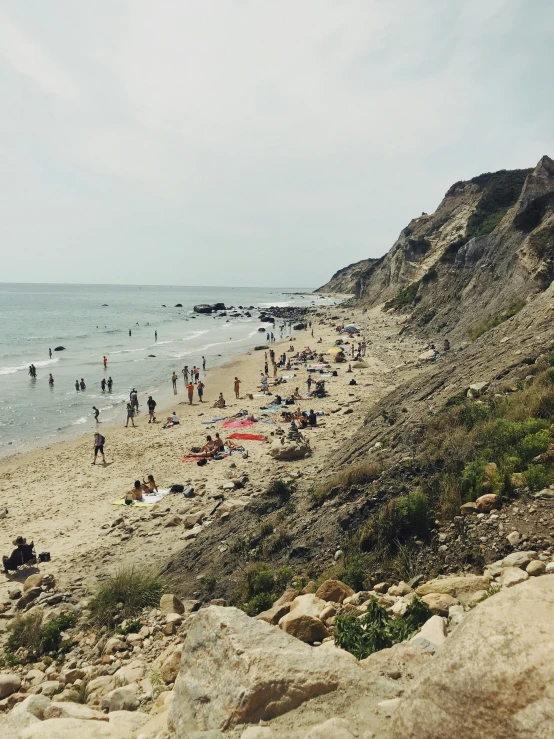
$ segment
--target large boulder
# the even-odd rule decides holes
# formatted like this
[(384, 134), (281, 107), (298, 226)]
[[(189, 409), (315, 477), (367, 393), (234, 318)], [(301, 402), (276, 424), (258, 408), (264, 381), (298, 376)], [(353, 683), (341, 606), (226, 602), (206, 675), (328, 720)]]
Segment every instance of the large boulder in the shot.
[(85, 705), (74, 702), (66, 701), (68, 702), (57, 701), (59, 702), (52, 702), (44, 711), (44, 719), (65, 718), (70, 718), (84, 720), (95, 720), (108, 721), (108, 716), (98, 711), (92, 709)]
[(458, 576), (438, 578), (419, 586), (416, 590), (417, 595), (421, 597), (433, 593), (437, 593), (449, 595), (455, 598), (464, 605), (468, 604), (473, 594), (480, 590), (486, 590), (490, 584), (490, 580), (486, 577), (474, 575), (469, 575), (465, 576)]
[(184, 644), (180, 672), (174, 688), (174, 697), (170, 711), (169, 725), (179, 738), (195, 731), (226, 730), (240, 723), (252, 723), (270, 719), (292, 710), (307, 700), (358, 683), (364, 676), (364, 672), (352, 659), (351, 655), (337, 651), (330, 660), (327, 650), (311, 647), (266, 623), (250, 618), (239, 609), (211, 606), (199, 612), (187, 635)]
[(125, 735), (116, 727), (105, 721), (93, 721), (70, 718), (55, 718), (33, 724), (21, 732), (18, 739), (122, 739)]
[(393, 718), (392, 735), (393, 739), (444, 739), (444, 737), (502, 739), (551, 739), (554, 712), (554, 577), (532, 578), (515, 588), (504, 590), (478, 605), (450, 635), (439, 652), (422, 671), (407, 692)]
[(0, 673), (0, 700), (7, 697), (18, 691), (21, 686), (21, 680), (18, 674), (11, 673)]
[(354, 590), (344, 583), (338, 580), (329, 579), (323, 582), (314, 595), (322, 600), (341, 603), (348, 597), (354, 595)]
[(307, 442), (299, 441), (293, 441), (286, 439), (281, 440), (274, 440), (270, 446), (269, 453), (274, 459), (283, 460), (290, 460), (301, 459), (312, 453), (310, 447)]
[(305, 642), (310, 643), (324, 639), (328, 634), (327, 628), (320, 619), (320, 615), (328, 604), (313, 594), (306, 594), (298, 597), (290, 604), (290, 611), (280, 619), (279, 624), (280, 628), (287, 633)]

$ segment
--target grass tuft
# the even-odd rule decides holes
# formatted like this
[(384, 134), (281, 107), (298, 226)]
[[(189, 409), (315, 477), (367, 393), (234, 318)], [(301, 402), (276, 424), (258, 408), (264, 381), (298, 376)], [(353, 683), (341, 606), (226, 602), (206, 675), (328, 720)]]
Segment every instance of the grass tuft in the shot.
[(164, 589), (163, 581), (156, 572), (144, 570), (138, 570), (131, 566), (118, 569), (115, 573), (99, 586), (89, 604), (93, 622), (100, 626), (106, 626), (111, 629), (115, 628), (118, 624), (127, 619), (131, 619), (139, 614), (143, 608), (157, 606)]

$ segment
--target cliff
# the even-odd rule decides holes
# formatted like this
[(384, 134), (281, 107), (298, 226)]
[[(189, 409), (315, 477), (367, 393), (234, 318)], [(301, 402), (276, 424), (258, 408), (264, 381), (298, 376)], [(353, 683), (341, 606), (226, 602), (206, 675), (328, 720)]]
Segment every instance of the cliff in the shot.
[(416, 325), (433, 333), (458, 338), (479, 333), (488, 322), (493, 325), (518, 311), (529, 297), (544, 290), (554, 278), (554, 161), (545, 155), (533, 170), (513, 170), (482, 174), (468, 181), (454, 183), (433, 215), (424, 214), (410, 222), (386, 255), (380, 259), (357, 263), (338, 272), (322, 290), (331, 291), (336, 284), (351, 281), (359, 304), (367, 307), (383, 303), (386, 310), (409, 311)]

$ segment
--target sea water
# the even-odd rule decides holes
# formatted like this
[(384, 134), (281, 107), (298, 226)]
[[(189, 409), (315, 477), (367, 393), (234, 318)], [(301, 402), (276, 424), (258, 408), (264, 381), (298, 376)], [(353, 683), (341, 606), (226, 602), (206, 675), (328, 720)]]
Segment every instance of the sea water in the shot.
[[(266, 335), (257, 331), (262, 325), (256, 316), (232, 318), (193, 313), (194, 304), (222, 302), (227, 306), (265, 308), (271, 306), (328, 304), (334, 301), (297, 288), (230, 288), (208, 287), (0, 284), (0, 456), (65, 439), (90, 431), (95, 425), (92, 406), (98, 407), (102, 422), (124, 421), (130, 389), (153, 394), (158, 400), (171, 394), (171, 373), (177, 372), (182, 395), (183, 387), (181, 371), (184, 365), (201, 367), (204, 355), (208, 369), (265, 342)], [(102, 392), (100, 382), (111, 375), (113, 382), (112, 392)], [(86, 391), (75, 391), (75, 381), (85, 380)], [(33, 380), (28, 373), (31, 362), (37, 368), (37, 377)], [(54, 378), (53, 387), (47, 382), (50, 372)], [(103, 355), (109, 360), (105, 371), (103, 364)], [(55, 351), (56, 346), (65, 346), (65, 351)], [(209, 384), (209, 374), (201, 379)]]

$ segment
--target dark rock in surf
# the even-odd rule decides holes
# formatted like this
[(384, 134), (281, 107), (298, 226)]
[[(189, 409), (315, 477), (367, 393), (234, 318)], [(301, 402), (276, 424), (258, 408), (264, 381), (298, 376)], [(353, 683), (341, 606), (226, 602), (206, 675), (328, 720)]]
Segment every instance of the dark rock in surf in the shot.
[(266, 345), (258, 345), (260, 346), (256, 346), (253, 348), (257, 351), (263, 350), (267, 350), (268, 348), (268, 346)]
[(182, 304), (178, 303), (180, 304), (177, 304), (173, 307), (183, 307)]
[(157, 357), (155, 356), (157, 355), (149, 354), (148, 357), (153, 358)]
[(54, 351), (61, 351), (65, 350), (65, 347), (63, 346), (57, 346), (59, 347), (55, 347)]

